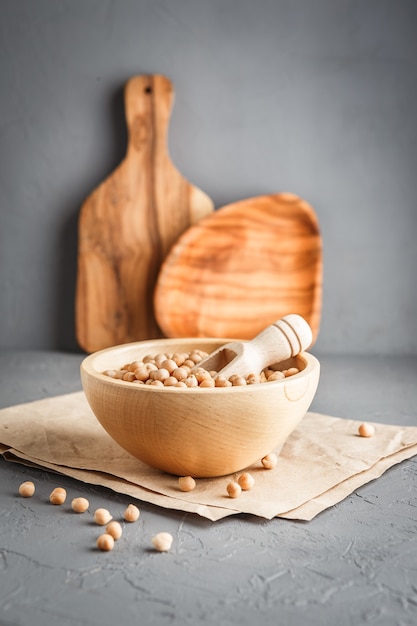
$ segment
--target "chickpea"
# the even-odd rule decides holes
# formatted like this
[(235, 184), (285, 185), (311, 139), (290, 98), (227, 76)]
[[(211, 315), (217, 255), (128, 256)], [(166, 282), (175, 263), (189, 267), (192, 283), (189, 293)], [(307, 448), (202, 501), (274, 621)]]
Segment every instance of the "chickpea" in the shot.
[(97, 548), (102, 551), (110, 551), (113, 549), (114, 545), (114, 540), (113, 536), (108, 533), (103, 533), (105, 534), (100, 535), (97, 540)]
[(83, 513), (88, 510), (89, 506), (89, 502), (86, 498), (82, 497), (77, 497), (72, 500), (71, 505), (72, 510), (77, 513)]
[(231, 377), (230, 376), (229, 380), (232, 384), (232, 386), (246, 386), (246, 380), (244, 377), (237, 375), (235, 375)]
[(280, 371), (274, 371), (267, 377), (267, 381), (270, 382), (278, 380), (281, 380), (285, 378), (285, 375)]
[(178, 382), (177, 378), (174, 377), (174, 376), (170, 376), (164, 380), (164, 386), (168, 386), (166, 387), (172, 386), (176, 386)]
[(298, 368), (294, 367), (292, 367), (284, 371), (285, 378), (286, 377), (292, 376), (294, 375), (299, 373), (299, 372)]
[(141, 382), (145, 382), (149, 377), (149, 371), (145, 366), (137, 368), (134, 372), (135, 378)]
[(144, 365), (143, 361), (132, 361), (134, 362), (130, 363), (127, 369), (132, 372), (139, 368), (144, 367)]
[(277, 465), (278, 459), (277, 455), (274, 453), (269, 453), (269, 454), (263, 457), (261, 461), (262, 464), (265, 469), (272, 469)]
[(187, 388), (187, 385), (182, 381), (178, 381), (175, 386), (177, 388)]
[(104, 371), (103, 370), (103, 374), (112, 378), (115, 378), (116, 372), (116, 370), (108, 369)]
[(98, 508), (94, 513), (94, 521), (99, 525), (104, 526), (108, 524), (112, 518), (112, 516), (108, 510), (104, 508)]
[(167, 360), (167, 355), (165, 354), (159, 354), (155, 356), (154, 361), (154, 362), (158, 369), (159, 368), (161, 367), (163, 362)]
[(153, 380), (158, 380), (163, 382), (164, 380), (170, 376), (170, 374), (168, 370), (164, 368), (163, 368), (151, 371), (149, 377)]
[(261, 383), (260, 382), (260, 375), (252, 373), (253, 374), (249, 374), (246, 378), (246, 382), (248, 385)]
[(172, 357), (172, 358), (175, 362), (177, 366), (177, 367), (181, 367), (181, 366), (188, 357), (188, 353), (174, 353)]
[(245, 472), (239, 477), (238, 482), (238, 483), (242, 489), (242, 490), (246, 491), (251, 489), (254, 485), (255, 481), (253, 477), (249, 472)]
[(193, 490), (196, 486), (196, 482), (193, 477), (189, 476), (185, 476), (183, 477), (179, 477), (178, 482), (179, 489), (184, 492), (188, 492)]
[(375, 428), (372, 424), (364, 423), (359, 426), (358, 431), (359, 435), (362, 437), (372, 437), (375, 433)]
[(160, 552), (164, 552), (170, 550), (173, 541), (173, 537), (170, 533), (164, 532), (160, 532), (152, 538), (152, 543), (155, 549)]
[(121, 369), (119, 370), (117, 370), (114, 376), (115, 379), (123, 379), (124, 375), (129, 372), (127, 371), (129, 370)]
[(176, 362), (172, 359), (167, 359), (161, 363), (161, 368), (168, 370), (169, 374), (173, 374), (171, 373), (178, 367)]
[(65, 503), (67, 493), (65, 489), (63, 488), (58, 487), (54, 489), (53, 490), (49, 497), (50, 502), (55, 505), (61, 505)]
[(151, 386), (164, 387), (164, 382), (163, 382), (160, 380), (151, 380), (151, 379), (148, 381)]
[(140, 516), (140, 510), (133, 504), (129, 504), (125, 510), (123, 516), (126, 522), (130, 522), (130, 523), (134, 522), (138, 520)]
[(183, 362), (182, 367), (187, 367), (191, 369), (195, 366), (195, 362), (188, 358)]
[(158, 370), (158, 368), (156, 364), (152, 362), (146, 362), (145, 365), (146, 369), (150, 372), (150, 371), (154, 371)]
[(206, 378), (201, 381), (199, 387), (204, 388), (214, 388), (215, 386), (215, 382), (214, 380), (210, 378)]
[(108, 523), (106, 527), (106, 533), (107, 533), (112, 536), (115, 541), (119, 539), (122, 535), (122, 529), (121, 524), (117, 521), (113, 520)]
[(227, 380), (225, 376), (219, 375), (215, 378), (215, 386), (218, 387), (228, 387), (232, 386), (232, 383), (228, 380)]
[(129, 382), (132, 382), (137, 379), (136, 378), (135, 374), (131, 371), (127, 371), (123, 376), (122, 380)]
[(190, 354), (189, 359), (195, 364), (196, 364), (203, 360), (203, 357), (197, 352), (195, 351)]
[(232, 498), (236, 498), (240, 496), (241, 494), (242, 489), (240, 485), (236, 482), (233, 481), (229, 483), (228, 484), (226, 488), (228, 495)]
[(194, 377), (196, 376), (192, 374), (184, 380), (185, 383), (187, 387), (196, 387), (198, 386), (198, 382), (196, 377)]
[(153, 363), (154, 365), (154, 356), (149, 354), (143, 357), (143, 363)]
[(19, 494), (23, 497), (27, 498), (33, 496), (35, 492), (35, 486), (33, 482), (31, 481), (24, 481), (19, 487)]
[(186, 379), (188, 376), (189, 372), (186, 368), (182, 367), (178, 367), (173, 370), (171, 375), (174, 377), (179, 381)]
[(194, 374), (199, 384), (200, 382), (200, 384), (205, 380), (212, 380), (210, 373), (203, 369), (198, 369), (196, 370), (195, 370)]

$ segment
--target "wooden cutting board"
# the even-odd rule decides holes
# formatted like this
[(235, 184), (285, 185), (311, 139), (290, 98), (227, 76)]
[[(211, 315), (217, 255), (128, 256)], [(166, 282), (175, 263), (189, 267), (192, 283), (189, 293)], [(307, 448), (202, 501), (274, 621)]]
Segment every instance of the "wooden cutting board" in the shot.
[(265, 327), (287, 314), (296, 313), (304, 317), (311, 327), (314, 341), (319, 331), (322, 289), (322, 248), (318, 220), (312, 207), (298, 196), (291, 194), (276, 194), (256, 197), (231, 204), (222, 208), (189, 229), (181, 236), (162, 265), (155, 289), (155, 316), (162, 330), (168, 337), (235, 337), (250, 340)]
[(173, 85), (166, 77), (158, 75), (133, 76), (125, 85), (125, 109), (128, 132), (128, 144), (125, 158), (113, 173), (91, 193), (82, 206), (79, 218), (79, 238), (76, 301), (76, 335), (80, 346), (88, 353), (122, 343), (161, 336), (153, 311), (153, 293), (160, 266), (172, 245), (188, 227), (213, 211), (213, 203), (205, 193), (188, 182), (178, 171), (170, 160), (167, 147), (167, 133), (173, 99)]

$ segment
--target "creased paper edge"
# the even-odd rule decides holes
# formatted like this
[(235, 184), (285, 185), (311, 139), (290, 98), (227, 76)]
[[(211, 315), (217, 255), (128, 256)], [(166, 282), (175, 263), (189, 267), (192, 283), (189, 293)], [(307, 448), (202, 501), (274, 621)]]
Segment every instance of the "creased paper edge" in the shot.
[[(55, 473), (65, 475), (85, 483), (104, 487), (110, 489), (116, 493), (120, 493), (141, 501), (168, 509), (173, 509), (187, 513), (195, 513), (213, 522), (228, 516), (240, 514), (241, 511), (201, 504), (189, 503), (183, 500), (168, 497), (152, 490), (130, 482), (118, 477), (94, 470), (83, 470), (62, 465), (58, 465), (32, 457), (9, 447), (5, 450), (0, 450), (3, 457), (6, 461), (20, 463), (30, 467), (49, 470)], [(146, 493), (142, 499), (135, 491)]]
[[(278, 514), (277, 517), (294, 520), (306, 521), (310, 521), (321, 512), (331, 507), (340, 502), (362, 486), (382, 476), (384, 472), (398, 464), (417, 455), (417, 443), (381, 459), (368, 469), (354, 475), (339, 483), (333, 487), (296, 508), (284, 513)], [(326, 496), (330, 496), (333, 499), (329, 503)]]

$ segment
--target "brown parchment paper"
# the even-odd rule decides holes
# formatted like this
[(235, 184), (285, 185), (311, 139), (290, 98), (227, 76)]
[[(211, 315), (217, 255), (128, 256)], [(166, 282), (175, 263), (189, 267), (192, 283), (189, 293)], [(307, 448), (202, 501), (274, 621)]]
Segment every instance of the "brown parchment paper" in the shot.
[(265, 470), (260, 463), (249, 468), (256, 481), (253, 488), (236, 499), (229, 498), (226, 493), (226, 485), (230, 477), (199, 479), (195, 490), (186, 494), (178, 489), (177, 478), (150, 467), (128, 454), (109, 437), (91, 412), (82, 391), (19, 405), (0, 410), (0, 452), (5, 459), (48, 469), (88, 483), (104, 486), (137, 499), (168, 508), (196, 513), (213, 521), (238, 513), (247, 513), (270, 519), (276, 516), (291, 519), (309, 520), (325, 509), (340, 501), (360, 486), (378, 477), (388, 468), (417, 453), (417, 428), (375, 424), (376, 434), (371, 438), (361, 438), (357, 434), (360, 422), (309, 412), (279, 452), (278, 465), (272, 470)]

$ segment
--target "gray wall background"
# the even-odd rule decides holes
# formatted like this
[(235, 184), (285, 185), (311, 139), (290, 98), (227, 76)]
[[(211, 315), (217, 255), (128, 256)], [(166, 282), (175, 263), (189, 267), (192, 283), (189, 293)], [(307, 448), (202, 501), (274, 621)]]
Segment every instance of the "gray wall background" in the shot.
[(324, 288), (322, 323), (316, 353), (417, 353), (417, 167), (417, 3), (413, 0), (19, 0), (2, 0), (0, 30), (0, 347), (13, 348), (77, 350), (74, 334), (74, 301), (78, 211), (83, 200), (124, 157), (126, 135), (121, 91), (126, 80), (137, 73), (163, 73), (175, 83), (176, 97), (170, 132), (170, 154), (183, 175), (210, 194), (217, 206), (257, 194), (293, 191), (311, 203), (319, 216), (324, 247)]

